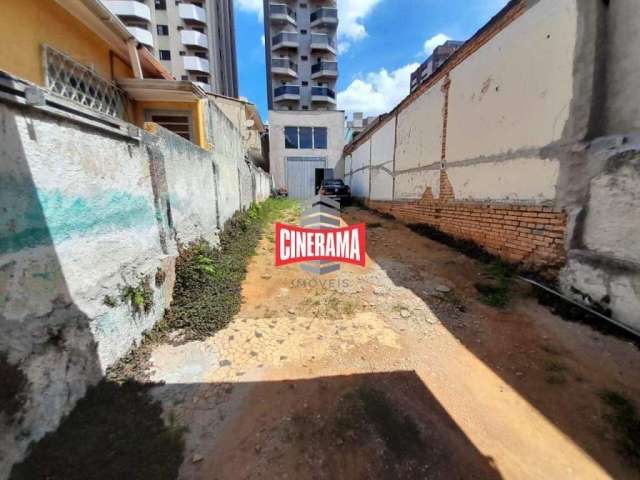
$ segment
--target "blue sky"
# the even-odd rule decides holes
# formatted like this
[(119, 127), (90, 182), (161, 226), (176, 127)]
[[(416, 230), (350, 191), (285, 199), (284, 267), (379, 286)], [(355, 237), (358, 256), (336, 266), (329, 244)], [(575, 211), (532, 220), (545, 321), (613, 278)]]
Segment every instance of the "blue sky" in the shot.
[[(340, 51), (339, 58), (340, 77), (338, 83), (338, 108), (348, 111), (363, 111), (367, 114), (377, 114), (390, 110), (409, 92), (409, 73), (427, 57), (431, 49), (447, 38), (465, 40), (481, 27), (506, 4), (508, 0), (338, 0), (339, 17), (340, 21), (339, 36)], [(267, 119), (265, 62), (263, 40), (262, 0), (234, 0), (235, 9), (240, 95), (257, 104), (263, 119)]]

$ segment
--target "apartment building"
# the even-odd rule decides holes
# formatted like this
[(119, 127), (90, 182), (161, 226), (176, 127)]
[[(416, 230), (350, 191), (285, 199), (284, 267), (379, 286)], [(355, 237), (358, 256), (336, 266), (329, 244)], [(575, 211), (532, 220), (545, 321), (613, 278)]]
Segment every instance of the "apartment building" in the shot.
[(102, 0), (105, 5), (120, 18), (137, 40), (151, 50), (176, 79), (193, 81), (208, 92), (234, 97), (238, 97), (237, 65), (235, 39), (235, 31), (232, 0)]
[(264, 0), (265, 36), (268, 100), (269, 110), (336, 110), (336, 84), (338, 76), (337, 51), (336, 39), (338, 22), (336, 0)]
[(411, 75), (411, 84), (410, 91), (413, 92), (454, 53), (466, 42), (460, 41), (448, 40), (443, 44), (435, 48), (433, 52)]

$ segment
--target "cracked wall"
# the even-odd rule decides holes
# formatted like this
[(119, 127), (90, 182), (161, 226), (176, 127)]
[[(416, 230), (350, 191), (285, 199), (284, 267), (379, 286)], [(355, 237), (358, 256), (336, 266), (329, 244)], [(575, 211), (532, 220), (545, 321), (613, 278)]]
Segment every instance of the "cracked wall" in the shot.
[[(633, 1), (571, 0), (514, 1), (467, 42), (445, 65), (373, 128), (345, 148), (347, 182), (359, 186), (353, 190), (372, 206), (396, 214), (407, 222), (423, 221), (460, 237), (470, 239), (498, 255), (540, 270), (552, 266), (564, 293), (588, 305), (610, 313), (617, 320), (640, 332), (639, 261), (640, 221), (633, 219), (640, 206), (637, 193), (636, 142), (640, 94), (640, 60), (632, 52), (640, 49), (639, 11)], [(529, 208), (554, 216), (555, 226), (546, 238), (544, 223), (517, 217)], [(389, 156), (382, 145), (394, 144), (392, 167), (387, 173), (374, 168), (372, 159)], [(498, 208), (506, 210), (504, 218), (494, 218)], [(392, 182), (392, 196), (388, 198), (388, 179)], [(396, 131), (391, 139), (386, 138), (393, 127)]]
[[(211, 153), (156, 125), (148, 123), (140, 138), (124, 138), (18, 105), (0, 102), (0, 303), (0, 357), (26, 377), (24, 401), (16, 414), (0, 414), (0, 478), (6, 478), (13, 463), (21, 458), (30, 443), (57, 427), (59, 421), (118, 358), (162, 317), (171, 300), (175, 276), (174, 268), (179, 246), (203, 238), (215, 244), (225, 221), (237, 210), (270, 196), (270, 176), (246, 163), (239, 132), (226, 120), (224, 124), (214, 109), (209, 126), (217, 148)], [(138, 287), (147, 278), (154, 299), (147, 311), (139, 311), (122, 297), (124, 287)]]

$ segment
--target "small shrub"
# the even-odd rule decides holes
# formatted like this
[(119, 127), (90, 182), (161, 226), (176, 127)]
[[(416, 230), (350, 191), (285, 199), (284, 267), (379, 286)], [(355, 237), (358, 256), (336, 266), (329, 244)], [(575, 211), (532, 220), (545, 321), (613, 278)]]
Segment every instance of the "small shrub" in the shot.
[(120, 298), (122, 302), (129, 305), (136, 314), (147, 313), (150, 311), (153, 305), (153, 291), (150, 284), (149, 277), (144, 277), (137, 286), (132, 286), (128, 285), (122, 288)]
[(108, 307), (112, 308), (116, 307), (118, 303), (117, 299), (109, 295), (105, 295), (103, 299), (103, 304)]

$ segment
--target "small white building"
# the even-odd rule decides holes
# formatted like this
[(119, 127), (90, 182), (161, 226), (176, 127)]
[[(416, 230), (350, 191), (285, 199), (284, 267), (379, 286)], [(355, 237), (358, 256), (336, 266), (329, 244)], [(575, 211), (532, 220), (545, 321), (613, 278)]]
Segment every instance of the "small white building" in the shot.
[(343, 111), (279, 111), (269, 110), (270, 169), (276, 189), (286, 188), (291, 198), (305, 199), (314, 196), (323, 178), (344, 178), (344, 164), (341, 160), (344, 146), (344, 136), (345, 116)]

